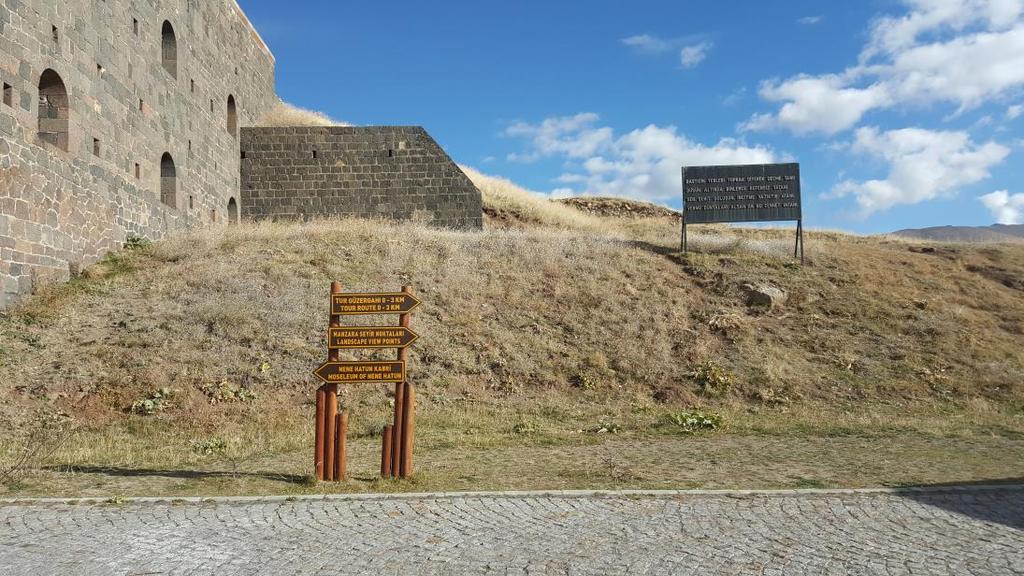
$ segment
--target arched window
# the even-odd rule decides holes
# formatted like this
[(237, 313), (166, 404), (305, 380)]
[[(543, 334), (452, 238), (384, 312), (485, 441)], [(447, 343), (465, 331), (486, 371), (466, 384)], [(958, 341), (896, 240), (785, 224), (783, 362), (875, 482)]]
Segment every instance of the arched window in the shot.
[(161, 200), (163, 204), (173, 208), (177, 208), (176, 199), (177, 186), (176, 183), (176, 168), (172, 156), (168, 153), (164, 153), (161, 160)]
[(164, 21), (162, 31), (162, 66), (175, 78), (177, 78), (177, 49), (176, 36), (173, 27), (169, 21)]
[(46, 69), (41, 75), (39, 83), (39, 119), (38, 126), (40, 139), (63, 150), (68, 152), (69, 134), (69, 100), (66, 87), (60, 76), (53, 69)]
[(227, 130), (233, 137), (237, 137), (237, 108), (234, 96), (229, 94), (227, 102)]
[(229, 199), (227, 210), (229, 223), (229, 224), (233, 225), (238, 224), (239, 220), (238, 208), (237, 203), (234, 197)]

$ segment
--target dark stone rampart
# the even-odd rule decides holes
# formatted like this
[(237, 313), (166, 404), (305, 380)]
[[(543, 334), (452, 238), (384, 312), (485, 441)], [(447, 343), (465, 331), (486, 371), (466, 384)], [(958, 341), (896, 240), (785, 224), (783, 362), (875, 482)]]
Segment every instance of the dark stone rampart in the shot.
[(252, 219), (307, 219), (324, 216), (346, 216), (405, 220), (423, 217), (435, 226), (462, 229), (477, 229), (482, 227), (482, 204), (480, 191), (422, 127), (290, 127), (286, 128), (246, 128), (242, 130), (241, 194), (242, 217)]

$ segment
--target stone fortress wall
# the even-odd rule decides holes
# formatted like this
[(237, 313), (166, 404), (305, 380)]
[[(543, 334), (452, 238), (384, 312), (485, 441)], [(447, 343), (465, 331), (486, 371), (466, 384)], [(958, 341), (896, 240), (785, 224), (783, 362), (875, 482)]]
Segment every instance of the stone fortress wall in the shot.
[(133, 237), (157, 239), (169, 233), (201, 226), (231, 224), (240, 220), (348, 216), (405, 219), (423, 215), (437, 226), (471, 229), (482, 227), (481, 194), (422, 127), (250, 128), (277, 105), (274, 58), (235, 0), (0, 0), (0, 310), (43, 283), (65, 280)]
[(276, 103), (273, 57), (234, 0), (8, 0), (0, 3), (0, 82), (3, 90), (0, 105), (0, 308), (13, 302), (42, 281), (64, 280), (134, 235), (155, 239), (173, 231), (237, 220), (239, 213), (239, 129), (253, 124)]
[(243, 217), (253, 219), (307, 219), (317, 216), (341, 216), (396, 219), (423, 218), (433, 225), (449, 228), (478, 229), (482, 227), (482, 204), (480, 192), (422, 127), (332, 127), (246, 128), (242, 130), (241, 193)]

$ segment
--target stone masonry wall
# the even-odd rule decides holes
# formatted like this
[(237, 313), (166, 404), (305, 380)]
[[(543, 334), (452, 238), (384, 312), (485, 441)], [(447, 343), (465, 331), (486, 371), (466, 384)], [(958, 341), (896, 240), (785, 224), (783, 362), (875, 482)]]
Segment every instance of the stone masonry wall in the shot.
[(345, 216), (398, 219), (408, 219), (421, 214), (428, 215), (432, 225), (463, 229), (482, 228), (482, 206), (480, 192), (422, 127), (304, 127), (299, 128), (247, 128), (242, 130), (241, 196), (243, 217), (253, 219), (308, 219), (319, 216)]
[[(254, 124), (277, 100), (274, 88), (274, 59), (233, 0), (0, 0), (0, 82), (4, 86), (0, 109), (0, 309), (45, 280), (65, 280), (73, 270), (92, 263), (133, 235), (154, 239), (176, 230), (228, 221), (239, 187), (239, 144), (237, 127)], [(60, 100), (40, 88), (51, 75), (54, 70), (67, 90), (66, 114), (60, 111)], [(161, 180), (161, 161), (167, 153), (173, 162), (173, 179)], [(56, 137), (41, 137), (40, 128), (45, 132), (67, 130), (65, 152)], [(165, 51), (165, 20), (173, 27), (174, 51)], [(229, 95), (235, 102), (235, 133), (231, 132)], [(163, 63), (176, 66), (176, 78)]]

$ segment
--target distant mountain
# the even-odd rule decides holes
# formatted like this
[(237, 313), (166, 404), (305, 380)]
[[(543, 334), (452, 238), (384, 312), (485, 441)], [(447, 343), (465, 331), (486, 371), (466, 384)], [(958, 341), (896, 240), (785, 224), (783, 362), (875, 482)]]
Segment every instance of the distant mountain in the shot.
[(944, 226), (915, 229), (907, 229), (893, 232), (892, 235), (909, 238), (942, 242), (985, 243), (996, 242), (1024, 242), (1024, 225), (996, 225), (984, 227), (956, 226)]

